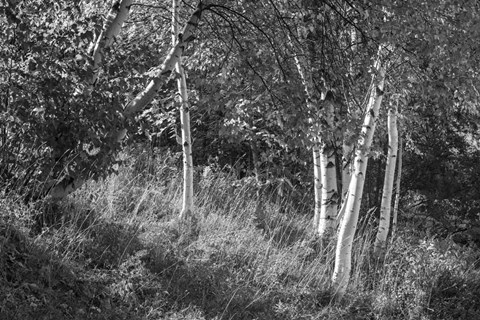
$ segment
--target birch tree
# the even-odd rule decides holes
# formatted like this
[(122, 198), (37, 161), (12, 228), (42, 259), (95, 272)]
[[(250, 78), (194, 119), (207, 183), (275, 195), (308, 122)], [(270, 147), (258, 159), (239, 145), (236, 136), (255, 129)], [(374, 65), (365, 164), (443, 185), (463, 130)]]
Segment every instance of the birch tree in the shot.
[(379, 225), (374, 246), (374, 255), (381, 258), (384, 254), (386, 246), (386, 240), (390, 228), (391, 208), (391, 204), (394, 181), (396, 161), (398, 149), (397, 111), (396, 106), (392, 104), (388, 110), (388, 118), (387, 122), (388, 132), (388, 150), (384, 181), (382, 198), (380, 210), (380, 216)]
[[(91, 76), (88, 80), (86, 91), (87, 95), (91, 93), (101, 73), (104, 61), (105, 51), (110, 48), (116, 38), (120, 33), (123, 25), (128, 18), (129, 13), (133, 0), (123, 0), (121, 1), (115, 0), (111, 1), (110, 8), (100, 33), (91, 44), (87, 52), (92, 57), (89, 67)], [(63, 198), (67, 195), (75, 190), (85, 182), (85, 177), (77, 177), (75, 180), (70, 177), (66, 179), (58, 179), (58, 177), (53, 180), (47, 182), (45, 188), (53, 198)]]
[[(304, 31), (298, 31), (296, 35), (298, 42), (298, 46), (295, 46), (294, 41), (290, 37), (290, 45), (294, 48), (298, 49), (294, 56), (296, 66), (301, 79), (306, 96), (306, 101), (307, 107), (312, 116), (309, 120), (312, 124), (311, 132), (313, 144), (313, 152), (314, 174), (315, 204), (313, 224), (315, 230), (319, 237), (323, 238), (332, 234), (336, 217), (338, 196), (333, 132), (335, 111), (333, 103), (327, 99), (327, 88), (324, 78), (318, 90), (314, 82), (312, 74), (317, 68), (312, 65), (315, 63), (315, 55), (314, 40), (309, 38), (304, 33), (316, 28), (315, 24), (307, 25), (303, 23), (297, 28)], [(319, 124), (323, 120), (326, 124)]]
[[(148, 105), (153, 99), (164, 82), (169, 78), (176, 67), (177, 63), (188, 45), (194, 38), (194, 33), (197, 28), (202, 12), (209, 7), (208, 3), (200, 1), (196, 9), (192, 14), (186, 23), (184, 29), (177, 35), (175, 43), (169, 52), (161, 65), (152, 72), (151, 79), (145, 89), (141, 91), (138, 95), (125, 106), (122, 111), (122, 117), (126, 120), (131, 119)], [(84, 184), (84, 178), (74, 177), (69, 177), (60, 181), (50, 190), (50, 194), (54, 197), (59, 198), (63, 198)], [(127, 133), (127, 128), (123, 127), (112, 134), (112, 143), (120, 143), (125, 137)], [(105, 24), (106, 28), (110, 24)]]
[(341, 298), (346, 291), (350, 276), (351, 269), (352, 247), (358, 220), (369, 154), (370, 149), (372, 142), (379, 110), (384, 94), (384, 85), (386, 73), (386, 62), (381, 59), (382, 47), (380, 47), (376, 61), (373, 68), (375, 73), (373, 80), (361, 134), (358, 143), (354, 163), (354, 171), (350, 183), (347, 197), (345, 205), (345, 215), (341, 223), (337, 241), (335, 257), (335, 266), (332, 278), (333, 285), (336, 291), (337, 298)]
[[(180, 218), (187, 218), (192, 214), (193, 206), (193, 164), (192, 153), (189, 104), (185, 73), (182, 64), (182, 57), (179, 55), (175, 68), (177, 80), (178, 94), (180, 102), (180, 111), (181, 129), (183, 158), (183, 194), (182, 209), (180, 214)], [(179, 5), (178, 0), (173, 0), (172, 5), (172, 46), (175, 46), (179, 34), (178, 27), (178, 11)]]
[(313, 228), (317, 233), (320, 227), (320, 220), (322, 204), (322, 193), (321, 170), (321, 166), (322, 168), (320, 151), (317, 147), (313, 147), (313, 155), (314, 177), (314, 209)]

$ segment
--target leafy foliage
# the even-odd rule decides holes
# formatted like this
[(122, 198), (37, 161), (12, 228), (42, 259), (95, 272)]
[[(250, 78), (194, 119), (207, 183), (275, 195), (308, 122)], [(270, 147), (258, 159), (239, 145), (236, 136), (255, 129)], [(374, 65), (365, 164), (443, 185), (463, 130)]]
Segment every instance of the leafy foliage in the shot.
[(110, 173), (118, 145), (114, 143), (110, 134), (120, 125), (121, 119), (118, 112), (122, 102), (120, 93), (124, 90), (119, 86), (111, 86), (106, 90), (95, 91), (90, 95), (85, 91), (86, 80), (89, 76), (88, 63), (85, 53), (93, 37), (93, 30), (100, 17), (83, 15), (80, 7), (64, 2), (27, 1), (12, 9), (17, 19), (13, 24), (3, 20), (2, 25), (6, 31), (2, 35), (1, 59), (2, 77), (0, 85), (3, 99), (0, 118), (2, 122), (2, 159), (1, 176), (3, 183), (33, 186), (52, 178), (56, 179), (71, 176), (95, 177)]

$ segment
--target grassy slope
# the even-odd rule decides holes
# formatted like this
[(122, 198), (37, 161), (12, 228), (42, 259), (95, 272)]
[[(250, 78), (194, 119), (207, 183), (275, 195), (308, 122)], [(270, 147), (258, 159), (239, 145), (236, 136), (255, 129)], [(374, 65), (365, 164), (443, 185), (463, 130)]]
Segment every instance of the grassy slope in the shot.
[[(373, 230), (368, 218), (361, 223), (361, 234), (356, 241), (354, 270), (348, 296), (340, 303), (333, 303), (329, 281), (333, 267), (333, 244), (321, 245), (308, 233), (310, 220), (291, 209), (281, 215), (279, 206), (265, 199), (264, 212), (254, 217), (256, 203), (255, 188), (247, 181), (240, 184), (227, 175), (213, 174), (197, 177), (196, 212), (198, 219), (183, 224), (175, 220), (180, 208), (181, 176), (167, 158), (154, 162), (155, 175), (149, 174), (145, 162), (139, 161), (122, 170), (121, 174), (78, 191), (71, 199), (60, 204), (39, 203), (28, 207), (23, 206), (9, 196), (0, 198), (0, 319), (323, 319), (480, 319), (480, 274), (473, 266), (478, 255), (474, 250), (456, 247), (448, 241), (420, 238), (407, 231), (394, 239), (383, 265), (370, 257)], [(42, 212), (43, 221), (31, 218)]]

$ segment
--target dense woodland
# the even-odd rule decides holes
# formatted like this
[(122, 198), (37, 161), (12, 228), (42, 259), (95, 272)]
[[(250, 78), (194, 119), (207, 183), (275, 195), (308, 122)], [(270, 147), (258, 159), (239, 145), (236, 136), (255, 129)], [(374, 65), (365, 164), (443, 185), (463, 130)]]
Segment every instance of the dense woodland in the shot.
[(4, 0), (0, 1), (0, 291), (0, 319), (480, 319), (480, 130), (480, 3), (475, 0), (418, 1), (414, 0), (263, 0), (136, 0)]

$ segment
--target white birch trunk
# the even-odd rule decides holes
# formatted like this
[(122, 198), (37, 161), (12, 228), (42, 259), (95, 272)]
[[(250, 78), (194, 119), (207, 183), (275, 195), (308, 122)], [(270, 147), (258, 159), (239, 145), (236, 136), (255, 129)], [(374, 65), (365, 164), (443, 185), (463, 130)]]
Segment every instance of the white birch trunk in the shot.
[(318, 231), (320, 227), (319, 223), (320, 219), (322, 204), (322, 185), (321, 178), (322, 180), (321, 173), (321, 158), (320, 151), (318, 147), (314, 147), (313, 150), (314, 177), (314, 199), (315, 203), (314, 214), (313, 225), (315, 232), (319, 232)]
[(357, 225), (363, 191), (365, 175), (368, 161), (368, 157), (374, 133), (379, 109), (383, 97), (383, 93), (386, 68), (380, 65), (380, 49), (379, 56), (375, 66), (377, 74), (374, 78), (374, 85), (371, 91), (363, 126), (359, 140), (354, 163), (354, 171), (350, 183), (347, 200), (345, 204), (345, 215), (342, 220), (336, 246), (335, 265), (332, 281), (335, 289), (337, 298), (341, 298), (346, 291), (350, 277), (352, 249), (353, 241)]
[(320, 155), (321, 169), (321, 179), (322, 191), (321, 198), (322, 204), (320, 212), (318, 235), (321, 237), (328, 237), (333, 235), (338, 207), (338, 200), (337, 179), (335, 163), (335, 155), (332, 149), (325, 146), (324, 147)]
[(93, 48), (93, 52), (92, 56), (93, 60), (92, 68), (93, 74), (89, 84), (91, 88), (96, 84), (102, 66), (105, 49), (111, 46), (115, 38), (119, 34), (124, 23), (128, 18), (130, 8), (132, 4), (133, 0), (123, 0), (121, 1), (115, 0), (113, 1), (102, 30)]
[(403, 138), (399, 137), (398, 160), (396, 183), (396, 185), (395, 200), (393, 212), (392, 227), (392, 236), (395, 234), (397, 227), (398, 211), (400, 196), (401, 177), (402, 171), (403, 143), (402, 139)]
[[(191, 139), (190, 120), (189, 106), (185, 72), (184, 72), (182, 64), (182, 57), (179, 57), (175, 67), (177, 75), (177, 84), (180, 100), (180, 114), (182, 138), (183, 160), (183, 177), (184, 181), (183, 186), (183, 194), (182, 209), (180, 215), (180, 219), (185, 219), (191, 216), (193, 208), (193, 165)], [(178, 0), (172, 0), (172, 46), (175, 46), (178, 36)]]
[(339, 225), (340, 225), (344, 215), (347, 199), (349, 194), (348, 193), (349, 186), (352, 174), (353, 167), (351, 161), (351, 153), (353, 149), (353, 145), (344, 139), (342, 147), (342, 189), (341, 206), (336, 218), (335, 229), (338, 229)]
[(322, 200), (323, 200), (320, 218), (325, 220), (320, 222), (319, 230), (318, 232), (320, 237), (328, 237), (334, 234), (333, 232), (337, 215), (339, 196), (338, 198), (337, 177), (336, 162), (334, 146), (335, 141), (334, 130), (335, 129), (334, 124), (335, 112), (333, 103), (330, 101), (326, 101), (324, 111), (325, 118), (327, 125), (327, 131), (326, 136), (330, 137), (331, 142), (327, 140), (323, 146), (321, 155), (322, 171)]
[(386, 248), (386, 242), (390, 226), (391, 210), (393, 187), (395, 175), (395, 170), (398, 147), (397, 115), (396, 108), (392, 106), (388, 111), (388, 119), (387, 123), (388, 127), (388, 152), (386, 165), (384, 182), (382, 198), (380, 210), (380, 218), (379, 225), (374, 246), (374, 255), (378, 258), (383, 256)]

